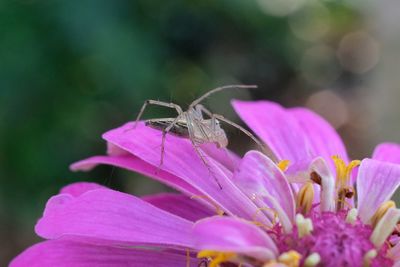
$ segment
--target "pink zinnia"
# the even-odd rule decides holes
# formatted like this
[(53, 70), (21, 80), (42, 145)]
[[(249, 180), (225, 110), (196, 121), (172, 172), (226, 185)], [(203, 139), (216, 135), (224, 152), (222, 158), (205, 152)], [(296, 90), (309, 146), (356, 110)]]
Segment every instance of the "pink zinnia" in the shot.
[(102, 135), (108, 145), (108, 155), (93, 157), (71, 165), (73, 170), (89, 170), (99, 164), (108, 164), (141, 173), (168, 185), (181, 192), (155, 195), (139, 198), (90, 183), (78, 183), (67, 186), (49, 200), (43, 215), (36, 225), (36, 234), (48, 240), (30, 247), (11, 262), (11, 266), (164, 266), (251, 266), (258, 267), (287, 266), (400, 266), (400, 245), (396, 228), (400, 215), (400, 211), (390, 199), (400, 182), (400, 146), (386, 143), (378, 146), (371, 159), (350, 162), (340, 137), (328, 123), (310, 110), (300, 108), (286, 109), (272, 102), (234, 102), (234, 107), (244, 121), (271, 149), (278, 163), (257, 151), (249, 151), (242, 159), (208, 144), (202, 147), (212, 172), (221, 184), (222, 190), (210, 175), (210, 171), (196, 154), (189, 140), (169, 135), (166, 140), (164, 162), (159, 171), (161, 133), (141, 124), (135, 130), (130, 123)]

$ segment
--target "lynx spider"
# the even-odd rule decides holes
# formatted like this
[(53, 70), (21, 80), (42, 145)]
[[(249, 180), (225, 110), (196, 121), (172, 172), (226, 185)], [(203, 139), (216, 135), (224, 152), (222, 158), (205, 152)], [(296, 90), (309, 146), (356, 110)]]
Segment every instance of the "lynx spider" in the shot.
[[(162, 131), (161, 154), (159, 168), (163, 165), (165, 148), (164, 146), (167, 133), (171, 133), (181, 137), (189, 138), (197, 154), (211, 173), (211, 170), (205, 158), (200, 151), (199, 145), (206, 143), (215, 143), (218, 148), (226, 148), (228, 144), (228, 139), (225, 132), (220, 125), (220, 121), (224, 122), (236, 128), (251, 138), (255, 143), (261, 147), (263, 152), (266, 152), (264, 145), (252, 134), (241, 126), (227, 119), (221, 115), (213, 113), (199, 103), (214, 93), (227, 89), (234, 88), (258, 88), (254, 85), (229, 85), (216, 88), (206, 93), (192, 102), (185, 112), (178, 104), (152, 100), (148, 100), (144, 102), (136, 119), (134, 126), (135, 128), (148, 105), (155, 105), (175, 109), (178, 114), (176, 118), (170, 118), (150, 119), (145, 121), (145, 125)], [(213, 175), (216, 182), (222, 190), (221, 185), (214, 175)], [(205, 114), (209, 119), (204, 118)]]

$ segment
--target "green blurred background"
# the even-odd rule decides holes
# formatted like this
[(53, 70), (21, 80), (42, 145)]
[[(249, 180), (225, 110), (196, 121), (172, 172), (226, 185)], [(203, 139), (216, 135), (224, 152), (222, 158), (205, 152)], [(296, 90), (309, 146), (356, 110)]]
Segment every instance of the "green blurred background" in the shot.
[[(69, 164), (80, 159), (105, 152), (105, 145), (101, 138), (102, 133), (134, 118), (145, 99), (157, 99), (185, 105), (205, 91), (221, 85), (239, 83), (259, 85), (259, 90), (225, 92), (214, 96), (206, 103), (212, 109), (238, 121), (229, 104), (230, 98), (275, 100), (287, 106), (305, 105), (325, 116), (342, 134), (352, 156), (360, 158), (369, 155), (376, 143), (387, 139), (398, 141), (399, 90), (397, 69), (399, 40), (394, 2), (291, 0), (245, 0), (203, 1), (91, 0), (2, 0), (0, 6), (0, 265), (5, 266), (9, 260), (23, 249), (39, 240), (33, 230), (35, 222), (40, 216), (47, 199), (64, 185), (77, 181), (94, 181), (116, 189), (140, 195), (164, 190), (161, 185), (131, 173), (102, 166), (89, 173), (72, 173), (67, 169)], [(251, 143), (233, 129), (228, 132), (239, 150), (243, 151)], [(150, 108), (144, 117), (165, 117), (171, 114), (169, 110)]]

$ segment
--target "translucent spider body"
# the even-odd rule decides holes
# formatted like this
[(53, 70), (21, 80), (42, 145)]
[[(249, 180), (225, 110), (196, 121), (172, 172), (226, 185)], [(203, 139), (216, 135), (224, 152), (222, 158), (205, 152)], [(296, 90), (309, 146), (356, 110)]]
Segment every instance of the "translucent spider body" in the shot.
[[(160, 167), (163, 163), (165, 147), (164, 147), (166, 136), (169, 133), (182, 137), (187, 138), (190, 140), (196, 152), (211, 173), (211, 171), (207, 162), (200, 150), (199, 145), (207, 143), (214, 143), (220, 148), (226, 148), (228, 144), (228, 139), (225, 132), (220, 126), (220, 122), (224, 122), (240, 130), (253, 140), (265, 151), (265, 149), (261, 142), (251, 133), (239, 125), (225, 118), (221, 115), (213, 113), (200, 104), (200, 102), (212, 94), (225, 89), (234, 88), (257, 88), (253, 85), (227, 85), (229, 86), (218, 87), (208, 92), (191, 103), (186, 111), (183, 111), (181, 107), (177, 104), (153, 100), (147, 100), (143, 105), (136, 119), (136, 125), (148, 105), (156, 105), (175, 109), (179, 115), (174, 118), (149, 119), (144, 122), (148, 126), (162, 131), (162, 141), (161, 146)], [(220, 188), (222, 189), (220, 183), (216, 180)]]
[(183, 112), (176, 118), (152, 119), (144, 121), (146, 125), (156, 129), (182, 137), (188, 138), (193, 141), (193, 144), (198, 145), (206, 143), (214, 143), (220, 148), (225, 148), (228, 144), (228, 139), (226, 135), (224, 130), (221, 128), (220, 123), (216, 118), (207, 119), (203, 118), (202, 113), (187, 111), (189, 112)]

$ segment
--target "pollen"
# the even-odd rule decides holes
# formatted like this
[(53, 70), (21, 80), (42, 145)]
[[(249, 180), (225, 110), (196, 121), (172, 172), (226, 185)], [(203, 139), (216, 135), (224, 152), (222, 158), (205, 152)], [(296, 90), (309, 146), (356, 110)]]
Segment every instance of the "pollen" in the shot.
[(300, 264), (301, 256), (302, 258), (301, 254), (294, 250), (291, 250), (282, 254), (278, 257), (278, 262), (284, 264), (289, 267), (298, 267)]
[(314, 197), (314, 190), (312, 182), (307, 182), (299, 191), (298, 195), (297, 196), (296, 203), (299, 211), (305, 214), (309, 213), (310, 209), (311, 210)]
[(288, 160), (284, 160), (280, 161), (277, 165), (279, 169), (283, 172), (287, 170), (288, 166), (290, 165), (290, 161)]
[(209, 259), (209, 267), (220, 267), (218, 266), (222, 263), (228, 262), (237, 257), (236, 253), (228, 252), (221, 252), (210, 250), (202, 250), (197, 254), (197, 258), (205, 258)]
[(297, 214), (295, 219), (298, 231), (298, 235), (300, 239), (301, 238), (305, 236), (310, 235), (313, 230), (313, 225), (312, 220), (308, 218), (306, 220), (302, 214)]
[(390, 200), (391, 201), (387, 201), (382, 204), (381, 205), (377, 210), (371, 219), (370, 222), (373, 228), (374, 227), (375, 227), (380, 220), (386, 213), (390, 208), (396, 208), (396, 206), (395, 202)]
[(354, 208), (352, 208), (347, 214), (346, 218), (346, 222), (350, 224), (355, 224), (356, 220), (357, 222), (358, 210)]
[(320, 255), (319, 254), (314, 252), (315, 253), (310, 254), (306, 259), (304, 263), (304, 266), (307, 267), (312, 267), (316, 266), (320, 263), (321, 259)]

